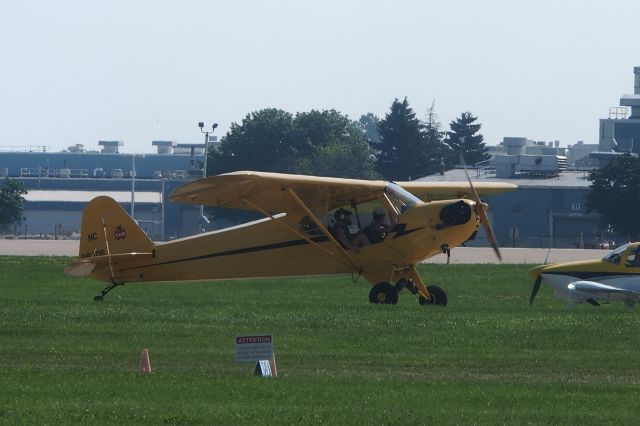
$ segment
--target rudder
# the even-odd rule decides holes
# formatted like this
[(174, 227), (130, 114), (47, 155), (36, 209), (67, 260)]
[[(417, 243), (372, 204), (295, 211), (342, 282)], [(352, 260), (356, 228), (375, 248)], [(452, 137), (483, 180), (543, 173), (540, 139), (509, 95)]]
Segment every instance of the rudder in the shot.
[(88, 259), (99, 256), (110, 256), (125, 253), (136, 253), (151, 252), (154, 246), (153, 242), (117, 202), (108, 196), (99, 196), (90, 201), (83, 211), (79, 255), (80, 259)]

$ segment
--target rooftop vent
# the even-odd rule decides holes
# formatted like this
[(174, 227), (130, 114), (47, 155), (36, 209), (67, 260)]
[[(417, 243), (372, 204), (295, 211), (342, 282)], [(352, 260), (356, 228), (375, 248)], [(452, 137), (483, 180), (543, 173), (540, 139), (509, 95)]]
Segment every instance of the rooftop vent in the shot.
[(166, 155), (173, 154), (174, 150), (174, 147), (178, 144), (174, 141), (165, 141), (160, 140), (156, 141), (152, 141), (152, 145), (157, 147), (157, 153)]
[(115, 154), (119, 153), (119, 147), (124, 145), (122, 141), (114, 140), (116, 141), (99, 141), (98, 145), (103, 147), (101, 151), (101, 153), (115, 153)]

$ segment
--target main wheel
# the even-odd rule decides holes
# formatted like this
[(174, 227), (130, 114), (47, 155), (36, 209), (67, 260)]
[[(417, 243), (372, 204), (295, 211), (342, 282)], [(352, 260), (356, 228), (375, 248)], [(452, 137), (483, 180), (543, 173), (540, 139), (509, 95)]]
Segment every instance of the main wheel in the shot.
[(431, 297), (428, 299), (422, 296), (419, 297), (419, 303), (422, 305), (433, 305), (446, 306), (448, 301), (447, 295), (445, 291), (441, 288), (437, 286), (428, 286), (427, 289)]
[(370, 292), (369, 297), (369, 302), (376, 304), (396, 304), (398, 300), (398, 290), (392, 285), (388, 283), (382, 282), (374, 285)]

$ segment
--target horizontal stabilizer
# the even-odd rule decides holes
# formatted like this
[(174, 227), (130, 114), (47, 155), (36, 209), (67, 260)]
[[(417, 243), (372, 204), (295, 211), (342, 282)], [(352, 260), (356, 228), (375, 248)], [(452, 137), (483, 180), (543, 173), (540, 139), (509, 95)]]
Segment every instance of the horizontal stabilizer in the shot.
[(64, 271), (65, 275), (74, 276), (86, 276), (90, 274), (97, 265), (89, 260), (81, 260), (73, 263), (65, 267)]

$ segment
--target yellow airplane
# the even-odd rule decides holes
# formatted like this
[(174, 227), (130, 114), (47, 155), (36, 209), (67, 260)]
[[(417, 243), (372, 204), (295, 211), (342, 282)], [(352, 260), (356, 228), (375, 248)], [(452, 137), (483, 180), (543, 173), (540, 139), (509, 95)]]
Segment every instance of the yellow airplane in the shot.
[[(473, 184), (453, 183), (372, 181), (245, 171), (219, 175), (185, 184), (171, 194), (170, 201), (254, 210), (264, 215), (263, 219), (241, 225), (166, 242), (153, 242), (112, 198), (101, 196), (90, 201), (83, 212), (79, 259), (64, 270), (67, 275), (86, 276), (111, 283), (94, 298), (100, 300), (115, 287), (128, 283), (167, 281), (233, 279), (349, 273), (355, 278), (362, 276), (373, 286), (368, 299), (373, 303), (395, 304), (399, 291), (406, 288), (418, 297), (420, 304), (447, 305), (447, 294), (437, 286), (426, 286), (414, 267), (418, 262), (457, 246), (474, 237), (481, 222), (499, 257), (499, 253), (486, 213), (488, 206), (481, 201)], [(516, 189), (515, 185), (504, 183), (479, 183), (476, 187), (483, 194), (489, 195)], [(370, 233), (373, 226), (365, 226), (376, 214), (377, 232)]]
[(634, 304), (640, 302), (640, 242), (635, 242), (618, 247), (599, 260), (567, 262), (544, 265), (533, 268), (529, 272), (532, 277), (536, 278), (530, 298), (530, 304), (532, 304), (543, 281), (553, 289), (556, 296), (569, 301), (569, 308), (585, 302), (595, 306), (612, 301), (622, 301), (627, 307), (632, 308)]

